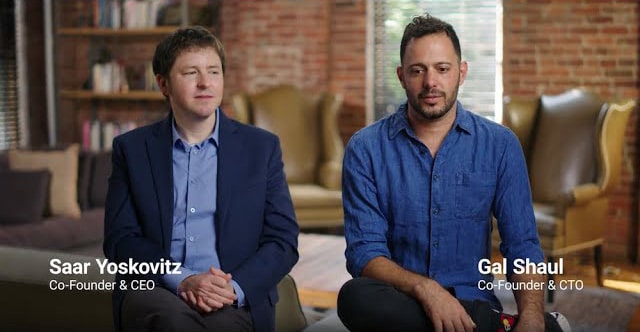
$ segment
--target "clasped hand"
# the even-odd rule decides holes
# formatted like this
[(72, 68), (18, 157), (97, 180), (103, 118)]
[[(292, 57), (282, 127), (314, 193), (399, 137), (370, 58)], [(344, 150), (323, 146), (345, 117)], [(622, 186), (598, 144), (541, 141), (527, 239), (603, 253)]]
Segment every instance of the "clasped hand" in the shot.
[(178, 292), (181, 298), (194, 309), (202, 313), (212, 312), (220, 309), (225, 305), (232, 305), (237, 298), (231, 281), (232, 275), (219, 269), (211, 267), (209, 271), (187, 277), (181, 283), (178, 288)]

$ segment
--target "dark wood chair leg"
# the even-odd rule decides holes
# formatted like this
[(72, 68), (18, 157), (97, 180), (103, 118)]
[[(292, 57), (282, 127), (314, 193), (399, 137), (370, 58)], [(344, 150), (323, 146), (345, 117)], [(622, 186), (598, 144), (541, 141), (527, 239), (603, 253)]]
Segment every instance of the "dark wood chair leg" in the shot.
[(594, 247), (594, 260), (596, 272), (596, 278), (598, 286), (601, 287), (603, 286), (602, 273), (602, 245), (598, 245)]
[[(547, 302), (549, 303), (553, 303), (554, 297), (554, 292), (552, 288), (548, 287), (549, 284), (554, 281), (554, 274), (549, 273), (548, 275), (547, 273)], [(549, 263), (553, 263), (554, 261), (554, 257), (549, 255), (548, 257), (547, 255), (547, 262)]]

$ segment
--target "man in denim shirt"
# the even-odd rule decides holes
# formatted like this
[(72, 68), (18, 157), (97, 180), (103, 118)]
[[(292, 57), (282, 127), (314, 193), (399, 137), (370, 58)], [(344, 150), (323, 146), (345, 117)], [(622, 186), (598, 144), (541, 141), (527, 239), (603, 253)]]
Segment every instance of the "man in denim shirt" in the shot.
[(343, 178), (347, 268), (355, 278), (344, 285), (339, 294), (338, 313), (344, 324), (352, 331), (487, 331), (509, 330), (516, 322), (518, 331), (539, 331), (548, 330), (561, 330), (553, 314), (543, 314), (543, 290), (514, 290), (519, 312), (518, 318), (500, 313), (501, 305), (491, 290), (480, 290), (479, 282), (492, 282), (493, 274), (479, 271), (478, 262), (491, 256), (491, 215), (496, 216), (502, 240), (501, 251), (508, 261), (509, 281), (544, 283), (545, 274), (512, 274), (514, 259), (525, 258), (536, 264), (544, 261), (537, 234), (525, 162), (517, 137), (504, 127), (465, 110), (457, 100), (457, 93), (467, 74), (467, 63), (462, 61), (459, 41), (451, 25), (428, 15), (414, 18), (405, 30), (401, 45), (401, 63), (396, 72), (409, 100), (393, 114), (356, 133), (351, 139), (345, 152)]

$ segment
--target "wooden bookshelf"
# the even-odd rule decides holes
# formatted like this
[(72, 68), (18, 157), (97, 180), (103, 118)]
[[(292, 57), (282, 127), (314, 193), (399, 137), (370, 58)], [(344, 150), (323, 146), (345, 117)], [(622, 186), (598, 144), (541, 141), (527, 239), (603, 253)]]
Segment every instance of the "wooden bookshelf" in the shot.
[[(157, 120), (161, 113), (155, 110), (166, 111), (165, 98), (160, 91), (150, 89), (155, 85), (155, 76), (152, 72), (151, 63), (157, 43), (178, 29), (193, 24), (205, 25), (214, 32), (218, 27), (220, 0), (175, 0), (157, 8), (150, 5), (137, 6), (149, 1), (127, 1), (136, 5), (124, 6), (124, 1), (116, 0), (87, 1), (83, 0), (65, 1), (52, 1), (51, 22), (52, 47), (47, 52), (51, 58), (53, 82), (48, 83), (48, 91), (55, 99), (53, 105), (55, 116), (51, 116), (51, 127), (56, 140), (63, 142), (85, 142), (85, 124), (111, 124), (120, 125), (130, 123), (141, 125)], [(161, 8), (164, 16), (160, 19)], [(156, 23), (169, 24), (156, 26)], [(203, 17), (207, 20), (199, 21)]]
[(99, 93), (88, 90), (59, 90), (60, 97), (71, 99), (86, 99), (109, 100), (128, 100), (132, 101), (137, 100), (161, 101), (166, 98), (158, 91), (139, 91), (135, 90), (126, 92), (102, 93)]

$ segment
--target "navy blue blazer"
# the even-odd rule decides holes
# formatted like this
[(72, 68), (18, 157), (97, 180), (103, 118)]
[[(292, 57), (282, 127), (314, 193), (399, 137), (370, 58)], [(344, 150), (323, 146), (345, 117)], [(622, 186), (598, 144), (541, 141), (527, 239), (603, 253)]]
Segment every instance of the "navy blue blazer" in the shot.
[[(219, 112), (219, 136), (216, 221), (217, 249), (222, 270), (231, 274), (242, 288), (253, 319), (255, 331), (273, 331), (275, 327), (275, 305), (278, 300), (277, 283), (289, 272), (298, 259), (297, 238), (299, 231), (283, 168), (280, 144), (276, 136), (264, 130), (239, 123)], [(104, 253), (111, 262), (126, 262), (130, 258), (137, 262), (159, 262), (161, 258), (169, 261), (173, 219), (172, 113), (164, 120), (129, 132), (114, 138), (112, 157), (113, 167), (106, 201)], [(124, 292), (117, 289), (113, 294), (115, 328), (120, 327), (120, 310)], [(118, 286), (121, 280), (150, 279), (160, 283), (161, 275), (127, 275), (117, 274)]]

